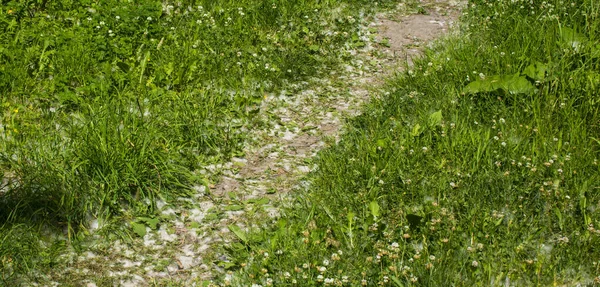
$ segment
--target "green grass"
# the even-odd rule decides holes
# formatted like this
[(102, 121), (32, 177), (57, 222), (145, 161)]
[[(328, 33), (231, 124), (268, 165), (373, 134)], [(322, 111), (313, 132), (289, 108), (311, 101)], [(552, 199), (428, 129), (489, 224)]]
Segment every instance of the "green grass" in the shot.
[[(55, 264), (54, 257), (66, 246), (65, 241), (82, 238), (89, 217), (118, 218), (154, 212), (156, 198), (166, 200), (187, 195), (191, 186), (206, 183), (206, 178), (193, 172), (209, 164), (223, 161), (238, 153), (245, 140), (244, 129), (248, 127), (265, 93), (319, 74), (323, 67), (330, 67), (343, 60), (338, 50), (345, 45), (358, 46), (363, 44), (357, 36), (359, 13), (373, 11), (367, 0), (295, 1), (183, 1), (174, 3), (151, 1), (61, 1), (0, 1), (0, 171), (0, 236), (1, 282), (10, 283), (14, 275), (30, 273)], [(58, 240), (50, 239), (64, 232), (66, 237)]]
[(309, 178), (310, 186), (293, 194), (297, 198), (273, 227), (247, 235), (246, 241), (230, 246), (236, 265), (231, 285), (242, 286), (255, 284), (283, 286), (567, 286), (599, 284), (600, 264), (600, 96), (600, 5), (595, 1), (478, 1), (471, 1), (463, 16), (459, 34), (443, 40), (397, 78), (391, 79), (386, 87), (389, 93), (368, 105), (363, 114), (349, 122), (349, 130), (338, 144), (320, 153), (316, 161), (319, 168)]

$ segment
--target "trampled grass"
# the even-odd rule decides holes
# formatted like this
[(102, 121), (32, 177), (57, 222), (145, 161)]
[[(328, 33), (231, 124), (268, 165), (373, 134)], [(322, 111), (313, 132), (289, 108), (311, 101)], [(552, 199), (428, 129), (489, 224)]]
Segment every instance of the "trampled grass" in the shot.
[[(153, 212), (156, 199), (166, 200), (187, 194), (192, 185), (204, 183), (205, 179), (193, 172), (198, 168), (227, 159), (238, 152), (245, 139), (244, 134), (264, 93), (320, 73), (320, 68), (340, 62), (339, 47), (359, 44), (357, 16), (373, 8), (368, 1), (183, 1), (179, 2), (75, 1), (56, 1), (0, 1), (0, 167), (0, 251), (2, 279), (7, 283), (13, 275), (54, 265), (55, 251), (60, 251), (67, 242), (80, 237), (89, 219), (95, 217), (123, 217)], [(51, 240), (57, 232), (66, 233), (66, 239)]]
[(295, 192), (297, 198), (272, 229), (253, 232), (244, 242), (230, 246), (236, 263), (235, 272), (224, 281), (231, 285), (294, 286), (590, 286), (600, 283), (600, 169), (599, 165), (600, 147), (600, 7), (596, 1), (497, 1), (471, 0), (463, 16), (459, 35), (441, 41), (398, 77), (389, 81), (388, 94), (368, 105), (362, 115), (349, 122), (349, 131), (338, 144), (320, 153), (308, 189)]

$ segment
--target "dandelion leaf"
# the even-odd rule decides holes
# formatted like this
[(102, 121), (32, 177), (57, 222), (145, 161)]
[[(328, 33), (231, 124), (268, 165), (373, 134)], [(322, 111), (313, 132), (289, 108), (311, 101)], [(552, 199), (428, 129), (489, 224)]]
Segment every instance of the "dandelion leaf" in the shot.
[(535, 62), (524, 69), (523, 74), (534, 80), (539, 81), (541, 81), (545, 79), (546, 74), (547, 70), (547, 66), (544, 64), (539, 62)]
[(442, 112), (443, 111), (439, 110), (438, 111), (431, 114), (430, 114), (429, 118), (429, 122), (430, 126), (434, 127), (435, 126), (439, 126), (442, 122), (443, 117)]
[(496, 75), (487, 77), (484, 79), (474, 81), (469, 84), (463, 89), (463, 93), (468, 94), (473, 94), (485, 92), (490, 92), (495, 91), (501, 89), (512, 94), (530, 94), (536, 91), (535, 86), (528, 81), (527, 78), (518, 74), (512, 75)]
[(138, 236), (143, 237), (146, 235), (146, 225), (142, 223), (132, 222), (131, 224), (133, 232), (138, 235)]
[(377, 202), (378, 201), (372, 201), (371, 203), (370, 201), (369, 208), (370, 210), (372, 215), (374, 218), (378, 218), (380, 215), (380, 207)]
[(245, 233), (239, 226), (235, 225), (230, 225), (229, 224), (228, 229), (235, 234), (238, 238), (244, 242), (247, 242), (248, 240)]
[(535, 86), (525, 77), (518, 75), (520, 74), (516, 74), (511, 76), (505, 76), (503, 80), (501, 81), (502, 89), (512, 94), (533, 94), (536, 90)]
[(579, 51), (580, 47), (585, 44), (588, 40), (588, 38), (584, 35), (575, 31), (574, 29), (566, 27), (564, 27), (560, 29), (560, 35), (563, 45), (566, 45), (573, 48), (577, 51)]
[(413, 128), (411, 132), (411, 135), (414, 137), (416, 137), (420, 135), (422, 131), (421, 128), (422, 127), (418, 124), (416, 124)]

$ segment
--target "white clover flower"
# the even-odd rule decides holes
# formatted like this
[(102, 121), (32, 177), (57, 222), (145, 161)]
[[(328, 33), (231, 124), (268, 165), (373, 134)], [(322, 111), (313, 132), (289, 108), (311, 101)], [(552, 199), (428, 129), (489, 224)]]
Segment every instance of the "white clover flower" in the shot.
[(329, 260), (325, 259), (324, 261), (323, 259), (323, 264), (324, 266), (328, 266), (330, 264)]
[(479, 262), (475, 260), (472, 262), (472, 266), (476, 268), (479, 266)]
[(322, 273), (326, 272), (327, 268), (323, 266), (319, 267), (318, 266), (317, 270)]
[(399, 244), (397, 242), (393, 242), (391, 245), (392, 248), (399, 248)]
[(116, 20), (120, 20), (120, 16), (116, 15), (118, 16), (115, 16)]
[(147, 21), (152, 21), (152, 17), (148, 16), (150, 17), (147, 17)]

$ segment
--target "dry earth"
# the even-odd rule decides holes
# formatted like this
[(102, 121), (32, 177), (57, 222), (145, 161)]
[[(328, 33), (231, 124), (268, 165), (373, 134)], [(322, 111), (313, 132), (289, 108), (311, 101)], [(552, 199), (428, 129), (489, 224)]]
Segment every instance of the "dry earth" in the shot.
[(97, 240), (83, 252), (72, 252), (63, 258), (70, 266), (47, 279), (56, 281), (47, 285), (58, 286), (64, 277), (83, 286), (163, 286), (167, 284), (194, 286), (224, 272), (220, 266), (228, 261), (222, 246), (236, 239), (228, 227), (234, 225), (247, 229), (267, 225), (279, 215), (278, 207), (285, 203), (292, 190), (303, 184), (302, 177), (315, 168), (310, 160), (320, 150), (337, 141), (343, 131), (344, 119), (358, 114), (362, 104), (382, 92), (377, 90), (378, 84), (412, 60), (427, 43), (448, 31), (459, 14), (460, 2), (440, 1), (423, 3), (419, 12), (400, 5), (394, 13), (382, 14), (366, 22), (362, 30), (362, 38), (368, 44), (360, 49), (348, 48), (345, 52), (353, 59), (340, 69), (332, 71), (329, 76), (290, 86), (290, 89), (279, 93), (266, 95), (259, 112), (248, 131), (251, 136), (244, 150), (245, 157), (234, 158), (226, 164), (210, 166), (201, 172), (212, 178), (218, 178), (215, 183), (195, 188), (196, 193), (193, 198), (182, 198), (179, 205), (168, 205), (160, 201), (157, 206), (162, 210), (163, 220), (156, 230), (148, 228), (145, 237), (126, 243), (117, 239), (108, 245), (101, 237), (102, 223), (92, 222), (94, 236)]

